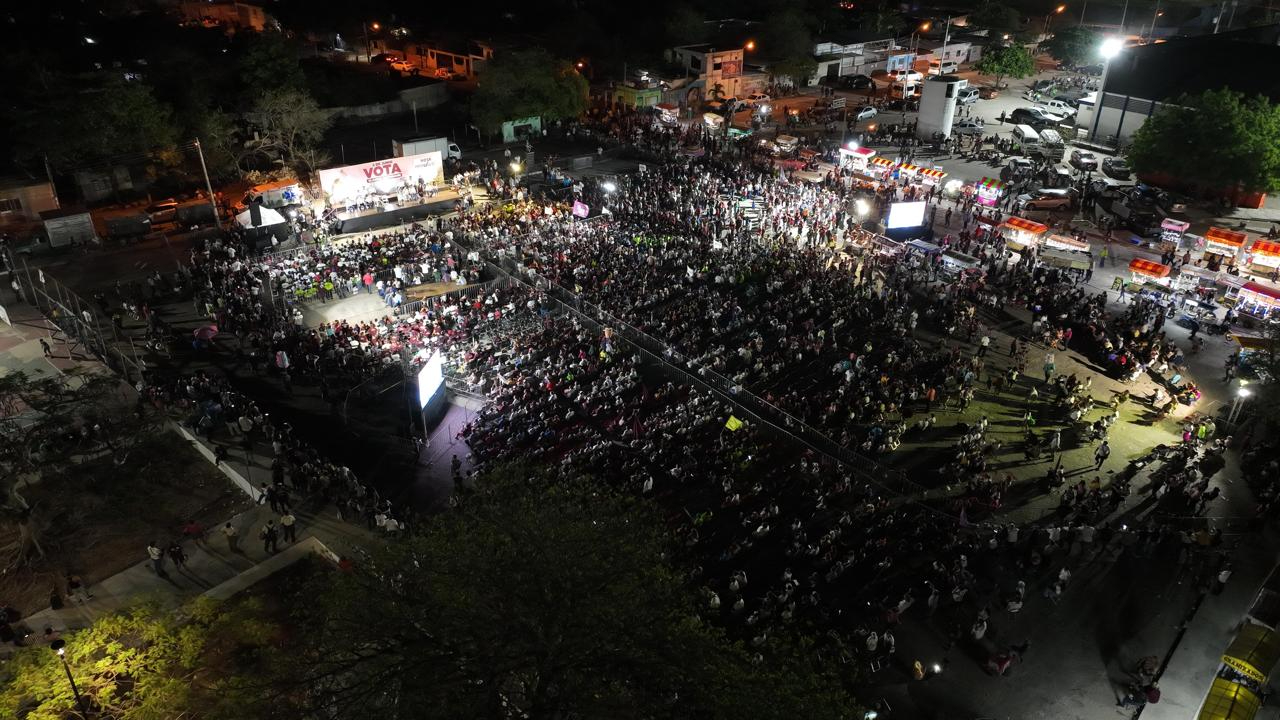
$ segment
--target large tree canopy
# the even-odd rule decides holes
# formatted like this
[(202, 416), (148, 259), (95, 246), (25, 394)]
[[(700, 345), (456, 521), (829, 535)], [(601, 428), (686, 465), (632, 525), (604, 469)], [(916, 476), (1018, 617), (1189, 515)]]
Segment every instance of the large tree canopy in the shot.
[(987, 49), (974, 67), (981, 74), (995, 76), (996, 87), (1001, 87), (1001, 80), (1005, 77), (1024, 78), (1033, 74), (1035, 67), (1034, 59), (1029, 51), (1020, 44)]
[[(249, 600), (238, 602), (233, 612), (209, 600), (199, 600), (179, 613), (162, 610), (154, 605), (141, 605), (119, 614), (98, 618), (90, 627), (67, 634), (65, 656), (91, 717), (114, 720), (151, 720), (161, 718), (219, 719), (267, 717), (282, 704), (256, 692), (240, 692), (249, 675), (262, 671), (251, 662), (273, 640), (279, 629), (258, 617), (256, 602)], [(80, 716), (60, 658), (45, 645), (39, 643), (21, 650), (0, 667), (0, 716), (24, 720), (60, 720)], [(252, 671), (242, 677), (237, 671)]]
[(555, 59), (544, 50), (528, 50), (501, 54), (485, 67), (471, 102), (472, 116), (478, 126), (488, 131), (496, 131), (504, 121), (535, 116), (550, 120), (578, 117), (586, 108), (588, 85), (586, 79), (576, 71), (571, 63)]
[(1224, 88), (1178, 98), (1166, 103), (1146, 121), (1134, 136), (1130, 159), (1137, 172), (1167, 175), (1204, 189), (1229, 193), (1239, 188), (1251, 192), (1274, 192), (1280, 189), (1280, 107), (1261, 96), (1247, 96)]
[(1055, 31), (1054, 36), (1044, 43), (1044, 47), (1052, 57), (1070, 66), (1076, 66), (1088, 64), (1097, 60), (1100, 41), (1100, 36), (1094, 31), (1088, 28), (1077, 26)]
[(554, 481), (505, 468), (482, 478), (478, 493), (465, 499), (459, 509), (431, 520), (426, 532), (377, 552), (365, 566), (316, 588), (300, 636), (308, 647), (299, 653), (300, 682), (312, 689), (318, 715), (337, 719), (378, 717), (417, 718), (517, 717), (538, 720), (556, 718), (841, 718), (853, 716), (853, 703), (832, 679), (789, 651), (790, 646), (771, 637), (756, 658), (695, 615), (693, 598), (665, 558), (669, 551), (660, 525), (641, 502), (607, 494), (596, 481)]

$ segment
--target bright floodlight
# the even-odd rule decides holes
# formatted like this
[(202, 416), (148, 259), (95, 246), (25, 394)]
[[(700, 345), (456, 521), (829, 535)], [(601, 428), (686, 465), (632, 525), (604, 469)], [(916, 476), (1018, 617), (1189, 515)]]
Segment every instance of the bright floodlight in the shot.
[(617, 187), (615, 183), (607, 181), (602, 183), (602, 187), (605, 192), (611, 193), (617, 190)]
[(521, 172), (521, 165), (515, 161), (510, 164), (510, 169), (513, 173), (517, 173)]
[(1120, 53), (1123, 48), (1124, 42), (1122, 38), (1113, 37), (1104, 40), (1099, 49), (1100, 55), (1105, 59), (1109, 59), (1114, 57)]
[(855, 141), (849, 141), (846, 145), (847, 150), (856, 150), (859, 148), (859, 144)]
[(864, 199), (858, 199), (855, 203), (855, 210), (858, 216), (862, 217), (867, 215), (870, 210), (870, 204)]
[(1242, 398), (1246, 398), (1251, 395), (1251, 391), (1247, 388), (1242, 387), (1237, 390), (1237, 394)]

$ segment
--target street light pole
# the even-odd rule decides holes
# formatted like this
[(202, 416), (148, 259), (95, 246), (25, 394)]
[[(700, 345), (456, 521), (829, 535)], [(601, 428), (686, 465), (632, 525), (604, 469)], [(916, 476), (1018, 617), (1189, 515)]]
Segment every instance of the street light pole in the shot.
[(81, 713), (87, 719), (89, 715), (89, 711), (87, 706), (77, 687), (65, 656), (65, 640), (58, 638), (50, 642), (50, 648), (56, 652), (64, 668), (65, 673), (71, 687)]
[(198, 138), (195, 138), (194, 144), (197, 150), (209, 197), (209, 202), (213, 212), (217, 228), (221, 231), (222, 227), (220, 214), (216, 202), (201, 144)]
[(1123, 49), (1124, 38), (1109, 38), (1102, 43), (1099, 51), (1105, 61), (1103, 74), (1096, 97), (1094, 111), (1094, 118), (1089, 135), (1090, 141), (1095, 141), (1098, 127), (1103, 111), (1106, 85), (1109, 74), (1110, 64), (1113, 58)]

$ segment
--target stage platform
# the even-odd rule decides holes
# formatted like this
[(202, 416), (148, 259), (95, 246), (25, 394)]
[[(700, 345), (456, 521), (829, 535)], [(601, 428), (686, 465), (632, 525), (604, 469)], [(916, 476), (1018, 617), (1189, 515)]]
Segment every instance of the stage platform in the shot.
[(374, 209), (353, 212), (339, 211), (334, 214), (339, 223), (338, 234), (357, 233), (388, 226), (415, 222), (428, 217), (442, 215), (453, 211), (454, 204), (461, 196), (457, 190), (451, 188), (438, 192), (432, 199), (403, 204), (395, 203), (391, 209)]

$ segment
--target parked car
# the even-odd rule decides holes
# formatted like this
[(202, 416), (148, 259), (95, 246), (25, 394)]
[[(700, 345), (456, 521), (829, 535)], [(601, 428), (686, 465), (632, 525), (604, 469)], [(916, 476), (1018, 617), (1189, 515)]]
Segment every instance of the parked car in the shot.
[(919, 102), (915, 99), (903, 99), (900, 98), (889, 101), (887, 108), (892, 111), (913, 112), (918, 111), (919, 107)]
[(985, 86), (978, 88), (979, 97), (982, 99), (994, 99), (1000, 96), (999, 89), (989, 86)]
[(1102, 162), (1102, 172), (1107, 175), (1114, 178), (1126, 180), (1131, 177), (1132, 171), (1126, 159), (1121, 157), (1107, 157)]
[(871, 119), (876, 117), (878, 113), (875, 107), (869, 106), (863, 106), (856, 109), (855, 119), (860, 122), (862, 121)]
[(1021, 107), (1012, 111), (1008, 117), (1009, 122), (1014, 125), (1025, 124), (1037, 129), (1045, 127), (1053, 127), (1059, 125), (1062, 119), (1037, 108)]
[(980, 119), (958, 121), (953, 124), (951, 129), (952, 135), (981, 135), (984, 130), (984, 122)]
[(855, 75), (843, 76), (838, 79), (839, 86), (850, 89), (869, 89), (873, 87), (875, 83), (873, 79), (866, 75), (859, 74)]
[(175, 221), (178, 205), (175, 199), (167, 199), (156, 202), (148, 206), (145, 211), (150, 220), (153, 225), (171, 222)]
[(1096, 170), (1098, 167), (1098, 158), (1094, 153), (1079, 149), (1073, 149), (1070, 154), (1069, 160), (1069, 164), (1073, 167), (1080, 170)]
[(754, 108), (763, 105), (768, 104), (771, 100), (769, 95), (762, 93), (754, 93), (747, 96), (745, 101), (748, 107)]
[(980, 97), (980, 91), (976, 88), (971, 86), (961, 89), (957, 95), (957, 102), (960, 104), (971, 104), (976, 102)]
[(1066, 117), (1073, 115), (1076, 109), (1071, 105), (1061, 100), (1044, 98), (1040, 100), (1036, 101), (1036, 106), (1044, 109), (1050, 113)]
[(394, 60), (388, 66), (393, 70), (408, 74), (415, 75), (420, 73), (420, 69), (416, 66), (404, 60)]
[(1070, 188), (1062, 189), (1041, 189), (1033, 196), (1020, 196), (1027, 198), (1023, 204), (1023, 210), (1045, 210), (1049, 211), (1070, 209), (1074, 207), (1077, 199), (1075, 190)]

